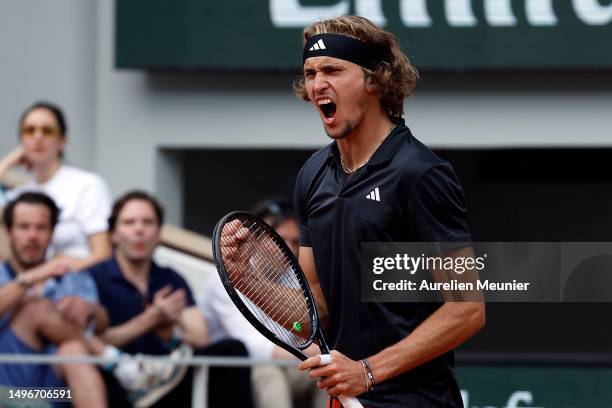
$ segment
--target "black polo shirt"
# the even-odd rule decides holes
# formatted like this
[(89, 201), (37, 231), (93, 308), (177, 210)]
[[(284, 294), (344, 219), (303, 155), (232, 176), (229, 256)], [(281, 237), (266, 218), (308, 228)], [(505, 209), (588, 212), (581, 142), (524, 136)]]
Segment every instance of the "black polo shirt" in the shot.
[[(188, 283), (176, 272), (169, 268), (161, 267), (152, 261), (149, 276), (147, 294), (143, 296), (137, 288), (125, 278), (114, 255), (112, 258), (93, 266), (89, 270), (96, 283), (98, 289), (100, 302), (108, 311), (111, 327), (123, 324), (144, 312), (147, 306), (153, 303), (154, 294), (168, 284), (173, 290), (184, 289), (186, 294), (186, 306), (190, 307), (196, 305)], [(134, 354), (140, 353), (158, 355), (168, 354), (172, 351), (162, 339), (153, 333), (146, 333), (120, 348), (127, 353)]]
[[(362, 242), (470, 242), (471, 238), (467, 226), (463, 192), (451, 166), (416, 139), (402, 120), (372, 156), (368, 164), (349, 176), (341, 168), (338, 148), (335, 142), (318, 151), (307, 161), (298, 174), (294, 200), (300, 228), (300, 245), (312, 247), (318, 276), (328, 305), (330, 318), (326, 336), (333, 347), (353, 359), (366, 358), (403, 339), (441, 305), (430, 303), (388, 303), (360, 302), (360, 251)], [(461, 397), (452, 370), (454, 355), (450, 352), (417, 368), (380, 384), (373, 391), (359, 396), (363, 403), (375, 407), (462, 407)]]

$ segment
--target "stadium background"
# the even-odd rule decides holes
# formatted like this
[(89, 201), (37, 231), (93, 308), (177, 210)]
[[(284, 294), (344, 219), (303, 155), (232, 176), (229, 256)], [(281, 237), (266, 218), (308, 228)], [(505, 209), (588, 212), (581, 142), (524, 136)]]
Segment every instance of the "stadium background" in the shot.
[[(129, 39), (116, 37), (116, 13), (128, 2), (64, 0), (24, 0), (0, 2), (0, 48), (2, 55), (0, 114), (4, 137), (0, 138), (0, 151), (4, 153), (15, 147), (18, 114), (36, 99), (57, 101), (66, 111), (70, 128), (67, 161), (100, 174), (108, 181), (114, 195), (136, 186), (156, 192), (167, 208), (169, 221), (208, 235), (216, 218), (228, 210), (249, 208), (258, 198), (290, 191), (296, 171), (310, 152), (328, 142), (311, 107), (291, 95), (290, 84), (300, 69), (285, 66), (280, 69), (201, 67), (176, 62), (176, 66), (117, 68), (116, 45)], [(523, 12), (527, 0), (518, 5), (518, 25), (526, 28), (494, 51), (496, 66), (462, 64), (424, 68), (415, 94), (406, 101), (407, 122), (417, 137), (453, 163), (465, 188), (475, 241), (610, 241), (612, 190), (608, 161), (612, 152), (612, 82), (609, 39), (612, 25), (612, 4), (608, 1), (553, 2), (567, 12), (572, 4), (598, 4), (604, 17), (581, 42), (578, 19), (564, 26), (562, 18), (548, 44), (534, 44), (529, 30), (553, 30), (549, 27), (527, 27)], [(612, 398), (612, 329), (609, 323), (610, 304), (501, 304), (489, 306), (487, 328), (459, 351), (459, 375), (469, 406), (608, 407)], [(227, 3), (227, 16), (216, 23), (234, 31), (263, 59), (276, 54), (277, 42), (259, 41), (238, 1)], [(150, 10), (167, 10), (152, 1), (132, 3), (122, 22), (148, 39), (163, 42), (165, 25)], [(594, 57), (541, 66), (552, 43), (570, 49), (569, 41)], [(213, 3), (183, 0), (165, 6), (180, 17), (188, 15), (190, 8)], [(208, 22), (191, 22), (195, 33), (205, 33), (219, 43), (224, 40)], [(482, 16), (483, 0), (471, 2), (481, 30), (492, 30)], [(453, 32), (433, 11), (435, 25), (447, 31), (438, 46)], [(264, 17), (273, 0), (257, 4)], [(510, 43), (509, 58), (515, 63), (504, 65), (503, 53)], [(304, 5), (334, 4), (338, 1), (303, 1)], [(390, 2), (384, 1), (389, 20), (395, 19)], [(439, 55), (454, 55), (455, 49), (436, 49)], [(521, 61), (520, 49), (529, 51)]]

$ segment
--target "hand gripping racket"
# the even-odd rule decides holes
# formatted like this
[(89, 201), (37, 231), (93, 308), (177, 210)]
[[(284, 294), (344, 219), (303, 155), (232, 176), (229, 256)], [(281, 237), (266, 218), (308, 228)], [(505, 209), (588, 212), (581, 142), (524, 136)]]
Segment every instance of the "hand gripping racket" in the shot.
[[(223, 217), (216, 225), (213, 235), (213, 251), (214, 261), (225, 289), (236, 306), (251, 324), (262, 334), (271, 341), (302, 360), (308, 359), (307, 355), (302, 352), (316, 340), (323, 354), (330, 353), (321, 328), (313, 296), (304, 274), (299, 265), (297, 260), (284, 241), (270, 226), (260, 219), (246, 212), (232, 212)], [(354, 397), (338, 396), (344, 408), (362, 408), (361, 403)]]

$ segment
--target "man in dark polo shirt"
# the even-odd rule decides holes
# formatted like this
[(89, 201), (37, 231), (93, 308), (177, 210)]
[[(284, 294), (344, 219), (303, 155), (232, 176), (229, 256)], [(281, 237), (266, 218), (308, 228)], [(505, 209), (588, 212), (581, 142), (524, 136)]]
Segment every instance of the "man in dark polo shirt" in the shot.
[[(160, 228), (163, 222), (163, 209), (156, 199), (144, 192), (133, 191), (125, 194), (114, 203), (109, 222), (109, 230), (114, 248), (113, 258), (90, 268), (90, 272), (97, 284), (100, 300), (108, 312), (110, 324), (103, 337), (106, 341), (127, 353), (188, 357), (191, 353), (211, 355), (248, 355), (242, 344), (234, 340), (210, 344), (205, 319), (195, 304), (192, 293), (186, 281), (176, 271), (158, 266), (152, 259), (153, 252), (159, 242)], [(146, 381), (140, 393), (124, 393), (112, 377), (106, 376), (111, 406), (131, 406), (123, 394), (138, 406), (180, 406), (189, 405), (191, 401), (191, 379), (173, 371), (186, 366), (176, 366), (170, 362), (166, 367), (140, 367)], [(226, 403), (238, 407), (247, 407), (251, 404), (249, 370), (244, 368), (212, 368), (209, 395), (210, 406), (222, 406)], [(159, 381), (156, 389), (147, 389), (145, 384), (151, 382), (145, 378), (149, 375), (166, 377), (167, 381)]]
[(360, 302), (360, 254), (362, 242), (434, 242), (451, 243), (443, 256), (474, 256), (470, 246), (451, 244), (472, 242), (465, 219), (466, 213), (462, 190), (451, 166), (433, 153), (413, 136), (402, 119), (404, 98), (413, 90), (417, 76), (394, 36), (361, 17), (345, 16), (313, 24), (304, 30), (304, 76), (297, 79), (293, 87), (298, 95), (314, 104), (323, 122), (324, 129), (333, 142), (313, 155), (300, 170), (296, 183), (295, 205), (300, 227), (299, 263), (308, 277), (329, 341), (333, 344), (332, 365), (320, 366), (320, 356), (311, 357), (299, 365), (302, 370), (310, 369), (311, 377), (323, 377), (318, 384), (332, 395), (357, 396), (364, 405), (374, 407), (463, 407), (460, 392), (452, 371), (453, 359), (452, 349), (472, 336), (484, 325), (484, 306), (481, 302), (414, 303)]

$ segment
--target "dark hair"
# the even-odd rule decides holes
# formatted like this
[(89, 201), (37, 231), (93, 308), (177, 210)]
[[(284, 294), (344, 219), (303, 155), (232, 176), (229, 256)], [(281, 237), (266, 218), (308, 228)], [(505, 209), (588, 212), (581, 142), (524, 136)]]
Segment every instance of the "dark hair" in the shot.
[(67, 123), (65, 117), (61, 108), (54, 104), (48, 102), (42, 101), (38, 101), (26, 109), (22, 114), (19, 121), (19, 128), (18, 132), (20, 132), (24, 121), (27, 115), (33, 111), (39, 109), (45, 109), (49, 111), (54, 117), (58, 125), (60, 132), (61, 136), (64, 137), (68, 130)]
[(251, 211), (254, 215), (265, 220), (266, 219), (270, 220), (269, 224), (274, 228), (283, 222), (288, 219), (295, 219), (295, 215), (291, 201), (291, 200), (283, 198), (272, 198), (260, 202), (255, 205)]
[(115, 228), (120, 213), (127, 203), (133, 200), (140, 200), (148, 202), (153, 208), (158, 220), (158, 225), (162, 226), (164, 219), (164, 210), (158, 200), (151, 195), (144, 191), (138, 190), (131, 190), (126, 193), (116, 200), (113, 205), (111, 214), (108, 221), (109, 232), (113, 232)]
[(37, 204), (42, 205), (48, 208), (50, 215), (51, 228), (53, 229), (58, 222), (60, 210), (52, 198), (45, 194), (37, 192), (24, 192), (8, 203), (3, 212), (3, 222), (8, 230), (10, 231), (13, 225), (14, 219), (14, 213), (16, 206), (20, 203)]

